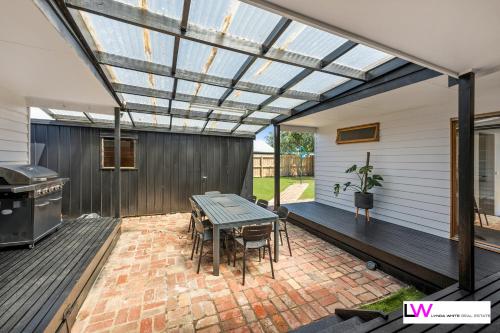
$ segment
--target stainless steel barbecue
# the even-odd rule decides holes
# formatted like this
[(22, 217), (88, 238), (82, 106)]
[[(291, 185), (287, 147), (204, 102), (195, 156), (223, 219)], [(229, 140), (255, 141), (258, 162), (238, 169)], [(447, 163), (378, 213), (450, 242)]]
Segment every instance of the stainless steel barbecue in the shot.
[(62, 222), (61, 217), (62, 191), (64, 185), (68, 178), (60, 178), (56, 172), (40, 166), (28, 165), (0, 165), (0, 247), (28, 244), (31, 248), (40, 239), (57, 229)]

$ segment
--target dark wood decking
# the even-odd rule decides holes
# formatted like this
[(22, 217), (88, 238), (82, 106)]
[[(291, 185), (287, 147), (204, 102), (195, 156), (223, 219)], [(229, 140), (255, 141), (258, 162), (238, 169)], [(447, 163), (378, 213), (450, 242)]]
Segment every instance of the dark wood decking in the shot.
[[(290, 217), (293, 223), (297, 223), (308, 230), (330, 241), (363, 259), (376, 261), (383, 270), (428, 292), (432, 292), (450, 286), (458, 280), (458, 266), (457, 245), (455, 241), (375, 219), (366, 224), (363, 216), (356, 221), (353, 213), (316, 202), (306, 202), (285, 205), (290, 211)], [(476, 280), (480, 280), (500, 271), (500, 254), (476, 248)]]
[(31, 250), (26, 248), (5, 249), (0, 252), (0, 332), (38, 332), (43, 331), (54, 332), (58, 330), (63, 332), (68, 331), (87, 293), (119, 236), (120, 228), (120, 220), (111, 218), (97, 218), (95, 219), (83, 219), (66, 221), (58, 231), (39, 242)]
[(372, 327), (368, 324), (363, 332), (375, 332), (379, 333), (388, 332), (433, 332), (437, 333), (456, 332), (500, 332), (500, 272), (483, 279), (476, 283), (476, 290), (471, 293), (461, 289), (455, 284), (423, 299), (427, 301), (491, 301), (491, 324), (473, 325), (474, 324), (463, 325), (457, 324), (435, 325), (403, 325), (402, 311), (397, 311), (390, 314), (387, 320), (382, 323), (373, 322)]

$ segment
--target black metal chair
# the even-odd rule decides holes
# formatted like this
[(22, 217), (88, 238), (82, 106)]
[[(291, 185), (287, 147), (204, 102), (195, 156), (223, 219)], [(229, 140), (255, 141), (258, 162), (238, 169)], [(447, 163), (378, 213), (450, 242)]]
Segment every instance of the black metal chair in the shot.
[(289, 211), (286, 207), (282, 206), (280, 206), (276, 212), (279, 218), (280, 223), (279, 224), (280, 229), (279, 230), (280, 239), (280, 243), (283, 244), (282, 233), (284, 232), (285, 234), (289, 250), (290, 256), (292, 256), (292, 254), (287, 227), (287, 219), (289, 215)]
[(477, 202), (475, 198), (474, 197), (473, 205), (474, 213), (478, 215), (479, 220), (481, 228), (482, 226), (483, 228), (483, 223), (482, 221), (481, 214), (484, 215), (485, 221), (487, 226), (489, 226), (489, 222), (488, 221), (487, 216), (477, 204)]
[(267, 248), (269, 251), (269, 257), (273, 279), (275, 278), (272, 260), (271, 248), (270, 243), (270, 237), (272, 229), (272, 224), (266, 224), (262, 225), (257, 225), (247, 226), (243, 228), (242, 233), (242, 237), (235, 238), (234, 257), (233, 262), (233, 266), (235, 266), (236, 262), (237, 247), (243, 247), (243, 285), (245, 285), (246, 257), (246, 253), (248, 249), (259, 249), (259, 261), (261, 261), (260, 250)]
[[(195, 252), (198, 253), (198, 247), (200, 250), (197, 271), (198, 275), (200, 268), (201, 262), (203, 255), (203, 247), (205, 242), (212, 241), (213, 237), (213, 231), (211, 223), (207, 218), (202, 220), (203, 216), (201, 211), (194, 201), (190, 198), (191, 203), (194, 209), (195, 213), (192, 217), (194, 223), (193, 227), (194, 239), (192, 248), (191, 259), (192, 261)], [(225, 230), (221, 230), (222, 239), (226, 245), (224, 248), (226, 248), (228, 240), (228, 234)], [(230, 252), (228, 249), (227, 253), (228, 261), (228, 265), (230, 265)]]
[(188, 233), (191, 232), (191, 239), (193, 239), (194, 233), (194, 220), (196, 212), (195, 211), (196, 204), (192, 198), (193, 197), (189, 197), (189, 201), (191, 206), (191, 215), (188, 227)]
[(258, 199), (256, 204), (259, 206), (264, 208), (267, 209), (269, 205), (269, 202), (266, 200), (262, 199)]
[(255, 196), (250, 196), (252, 197), (248, 197), (247, 200), (253, 203), (256, 203), (257, 199), (257, 197)]

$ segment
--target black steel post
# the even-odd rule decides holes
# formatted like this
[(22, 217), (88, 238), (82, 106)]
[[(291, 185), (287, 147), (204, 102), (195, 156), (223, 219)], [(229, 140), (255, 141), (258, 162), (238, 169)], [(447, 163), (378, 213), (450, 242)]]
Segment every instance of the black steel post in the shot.
[(121, 108), (115, 108), (115, 118), (114, 141), (114, 186), (114, 199), (115, 217), (120, 219), (121, 215), (121, 169), (120, 171), (121, 163), (121, 131), (120, 124)]
[(274, 125), (274, 209), (276, 210), (280, 205), (280, 125)]
[(475, 84), (475, 77), (474, 73), (469, 73), (459, 76), (459, 99), (458, 103), (459, 113), (458, 121), (459, 127), (458, 165), (459, 169), (458, 184), (459, 191), (458, 196), (459, 213), (458, 220), (458, 230), (459, 244), (458, 248), (459, 262), (459, 284), (460, 288), (470, 291), (474, 291), (475, 285), (474, 246), (474, 208), (473, 204), (474, 200), (474, 106)]

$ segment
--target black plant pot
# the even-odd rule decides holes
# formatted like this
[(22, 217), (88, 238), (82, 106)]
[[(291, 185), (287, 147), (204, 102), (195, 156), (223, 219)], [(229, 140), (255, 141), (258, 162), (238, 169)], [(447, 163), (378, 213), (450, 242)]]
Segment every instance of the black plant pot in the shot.
[(373, 207), (373, 193), (369, 193), (355, 192), (354, 195), (354, 201), (355, 207), (363, 209), (372, 209)]

